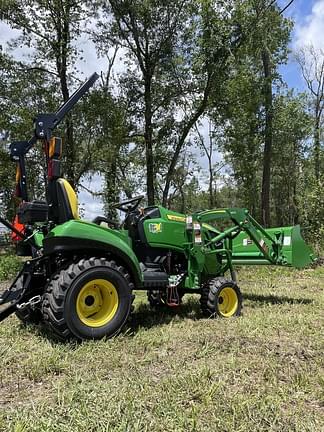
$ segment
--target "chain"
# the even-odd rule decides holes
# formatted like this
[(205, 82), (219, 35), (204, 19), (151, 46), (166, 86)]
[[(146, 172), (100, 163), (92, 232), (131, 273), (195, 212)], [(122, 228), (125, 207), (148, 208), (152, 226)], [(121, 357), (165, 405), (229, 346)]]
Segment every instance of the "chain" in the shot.
[(27, 302), (22, 303), (16, 306), (18, 310), (23, 310), (27, 308), (28, 307), (32, 308), (30, 309), (35, 309), (42, 301), (42, 297), (39, 295), (33, 297)]

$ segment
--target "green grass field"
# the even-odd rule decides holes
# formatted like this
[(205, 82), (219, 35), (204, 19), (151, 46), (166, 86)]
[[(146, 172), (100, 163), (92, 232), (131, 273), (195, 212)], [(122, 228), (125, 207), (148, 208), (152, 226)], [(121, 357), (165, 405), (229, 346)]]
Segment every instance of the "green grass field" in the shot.
[(178, 311), (163, 311), (156, 316), (145, 303), (144, 293), (137, 295), (134, 317), (122, 334), (114, 339), (80, 344), (62, 344), (54, 342), (37, 327), (24, 328), (14, 316), (0, 324), (0, 431), (82, 432), (125, 431), (236, 431), (307, 431), (316, 432), (324, 430), (324, 266), (302, 271), (279, 268), (252, 268), (239, 271), (240, 284), (245, 298), (242, 318), (210, 320), (202, 319), (199, 310), (198, 297), (189, 297)]

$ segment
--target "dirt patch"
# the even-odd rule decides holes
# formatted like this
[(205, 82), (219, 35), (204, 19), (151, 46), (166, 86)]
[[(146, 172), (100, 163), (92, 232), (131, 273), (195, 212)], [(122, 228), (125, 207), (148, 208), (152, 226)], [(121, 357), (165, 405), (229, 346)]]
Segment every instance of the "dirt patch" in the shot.
[(2, 281), (4, 282), (0, 282), (0, 293), (4, 291), (6, 289), (7, 289), (10, 283), (10, 281)]
[(26, 405), (30, 405), (36, 401), (40, 401), (45, 398), (45, 394), (48, 399), (50, 395), (51, 386), (49, 382), (42, 381), (38, 382), (31, 381), (25, 378), (21, 379), (16, 379), (15, 381), (1, 382), (0, 387), (0, 408), (4, 408), (9, 405), (12, 409), (15, 406)]

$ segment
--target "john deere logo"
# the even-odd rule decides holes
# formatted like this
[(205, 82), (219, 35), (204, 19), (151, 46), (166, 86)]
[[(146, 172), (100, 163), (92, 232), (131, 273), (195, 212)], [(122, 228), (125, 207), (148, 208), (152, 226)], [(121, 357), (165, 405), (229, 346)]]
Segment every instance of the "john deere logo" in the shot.
[(149, 232), (153, 233), (154, 234), (162, 232), (162, 223), (150, 223), (149, 226)]

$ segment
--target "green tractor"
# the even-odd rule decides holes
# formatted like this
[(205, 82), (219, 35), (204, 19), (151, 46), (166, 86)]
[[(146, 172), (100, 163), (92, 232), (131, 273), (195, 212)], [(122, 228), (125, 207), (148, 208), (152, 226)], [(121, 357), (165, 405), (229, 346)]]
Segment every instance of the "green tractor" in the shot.
[[(184, 215), (159, 206), (140, 207), (143, 195), (113, 205), (126, 216), (121, 224), (99, 215), (92, 223), (79, 219), (77, 197), (69, 183), (60, 176), (61, 140), (52, 136), (53, 130), (84, 93), (93, 85), (97, 78), (95, 73), (80, 88), (56, 113), (38, 115), (35, 120), (35, 134), (29, 141), (13, 142), (10, 147), (11, 157), (17, 163), (16, 182), (16, 195), (21, 200), (14, 225), (0, 217), (0, 222), (12, 230), (18, 242), (17, 254), (32, 257), (26, 261), (10, 288), (3, 292), (0, 298), (0, 322), (14, 312), (24, 323), (44, 323), (56, 337), (65, 340), (73, 338), (81, 340), (116, 336), (129, 318), (135, 290), (146, 290), (150, 305), (156, 309), (160, 306), (178, 307), (186, 293), (199, 294), (202, 313), (207, 317), (220, 317), (227, 318), (239, 316), (242, 308), (242, 296), (236, 280), (235, 264), (259, 264), (304, 267), (314, 260), (312, 253), (303, 240), (298, 226), (281, 228), (264, 229), (243, 208), (227, 208), (210, 210)], [(24, 156), (38, 140), (42, 141), (48, 168), (46, 201), (28, 201), (27, 182)]]

